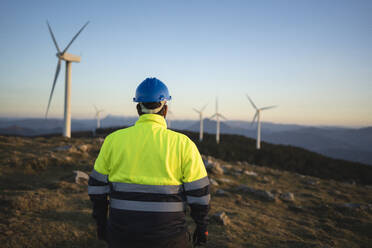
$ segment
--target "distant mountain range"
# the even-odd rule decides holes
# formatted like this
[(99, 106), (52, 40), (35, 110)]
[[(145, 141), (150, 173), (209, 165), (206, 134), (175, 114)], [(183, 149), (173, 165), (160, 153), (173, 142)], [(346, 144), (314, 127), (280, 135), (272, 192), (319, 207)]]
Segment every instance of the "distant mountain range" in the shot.
[[(296, 146), (310, 150), (330, 157), (348, 160), (372, 165), (372, 127), (361, 128), (357, 129), (338, 127), (315, 127), (287, 124), (281, 124), (262, 122), (262, 140), (270, 143)], [(50, 119), (46, 120), (41, 118), (28, 119), (0, 118), (0, 134), (7, 135), (35, 136), (62, 132), (63, 120), (59, 119)], [(237, 134), (252, 138), (256, 138), (256, 126), (252, 126), (248, 121), (227, 121), (221, 123), (221, 133), (230, 134)], [(101, 128), (111, 127), (130, 126), (135, 123), (138, 117), (130, 117), (112, 116), (110, 115), (101, 120)], [(199, 131), (199, 121), (191, 120), (171, 120), (171, 129), (182, 130), (187, 130), (197, 132)], [(72, 119), (72, 131), (94, 130), (96, 125), (96, 119)], [(204, 119), (204, 132), (214, 134), (216, 130), (216, 122), (208, 119)]]

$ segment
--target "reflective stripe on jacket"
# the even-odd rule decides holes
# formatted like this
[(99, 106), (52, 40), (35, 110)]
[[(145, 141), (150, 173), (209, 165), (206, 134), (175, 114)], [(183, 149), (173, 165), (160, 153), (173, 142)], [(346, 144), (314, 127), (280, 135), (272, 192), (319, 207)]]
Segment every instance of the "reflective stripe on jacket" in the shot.
[[(153, 237), (166, 236), (184, 231), (185, 227), (185, 209), (186, 203), (199, 209), (208, 209), (210, 199), (209, 188), (209, 180), (202, 159), (196, 146), (187, 136), (167, 129), (165, 120), (162, 116), (154, 114), (143, 114), (134, 126), (119, 130), (107, 136), (97, 159), (89, 181), (88, 192), (92, 200), (105, 198), (110, 194), (110, 230), (115, 233), (129, 234), (131, 238), (140, 233), (149, 238)], [(203, 213), (198, 218), (206, 219), (206, 213)], [(205, 220), (195, 220), (201, 223)]]

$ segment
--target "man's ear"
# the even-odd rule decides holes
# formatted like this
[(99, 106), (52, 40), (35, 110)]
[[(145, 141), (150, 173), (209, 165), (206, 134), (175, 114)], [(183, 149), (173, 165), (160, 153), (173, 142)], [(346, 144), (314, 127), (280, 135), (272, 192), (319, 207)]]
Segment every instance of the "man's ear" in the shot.
[(137, 110), (139, 116), (143, 114), (142, 113), (141, 107), (139, 102), (136, 106)]
[(168, 108), (168, 106), (166, 105), (164, 105), (164, 117), (165, 119), (167, 114)]

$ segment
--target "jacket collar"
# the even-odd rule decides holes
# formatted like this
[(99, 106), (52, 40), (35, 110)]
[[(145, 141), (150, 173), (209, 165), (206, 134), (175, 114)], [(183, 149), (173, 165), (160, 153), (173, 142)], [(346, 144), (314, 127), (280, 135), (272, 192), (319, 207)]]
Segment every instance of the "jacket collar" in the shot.
[(135, 124), (136, 125), (147, 123), (152, 124), (159, 125), (165, 128), (167, 128), (167, 125), (164, 117), (157, 114), (144, 114), (140, 116), (138, 120)]

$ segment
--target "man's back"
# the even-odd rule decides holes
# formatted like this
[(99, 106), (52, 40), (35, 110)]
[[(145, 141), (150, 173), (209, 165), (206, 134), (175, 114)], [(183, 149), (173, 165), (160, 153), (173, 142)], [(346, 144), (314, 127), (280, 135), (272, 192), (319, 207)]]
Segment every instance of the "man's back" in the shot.
[(134, 126), (114, 132), (106, 138), (110, 149), (104, 155), (108, 153), (110, 160), (110, 171), (109, 180), (112, 182), (117, 182), (156, 185), (181, 185), (183, 178), (182, 167), (185, 150), (192, 143), (187, 136), (170, 130), (166, 128), (164, 118), (158, 115), (153, 115), (147, 114), (141, 116), (138, 122)]
[[(199, 153), (195, 145), (187, 136), (167, 129), (164, 117), (153, 114), (146, 114), (141, 116), (134, 126), (114, 132), (106, 138), (95, 164), (94, 170), (99, 174), (108, 176), (108, 183), (110, 187), (110, 215), (108, 225), (109, 238), (117, 243), (132, 240), (156, 240), (184, 234), (186, 230), (185, 217), (185, 207), (187, 200), (184, 189), (185, 184), (203, 188), (209, 184), (206, 172)], [(209, 191), (206, 191), (203, 201), (209, 200)]]

